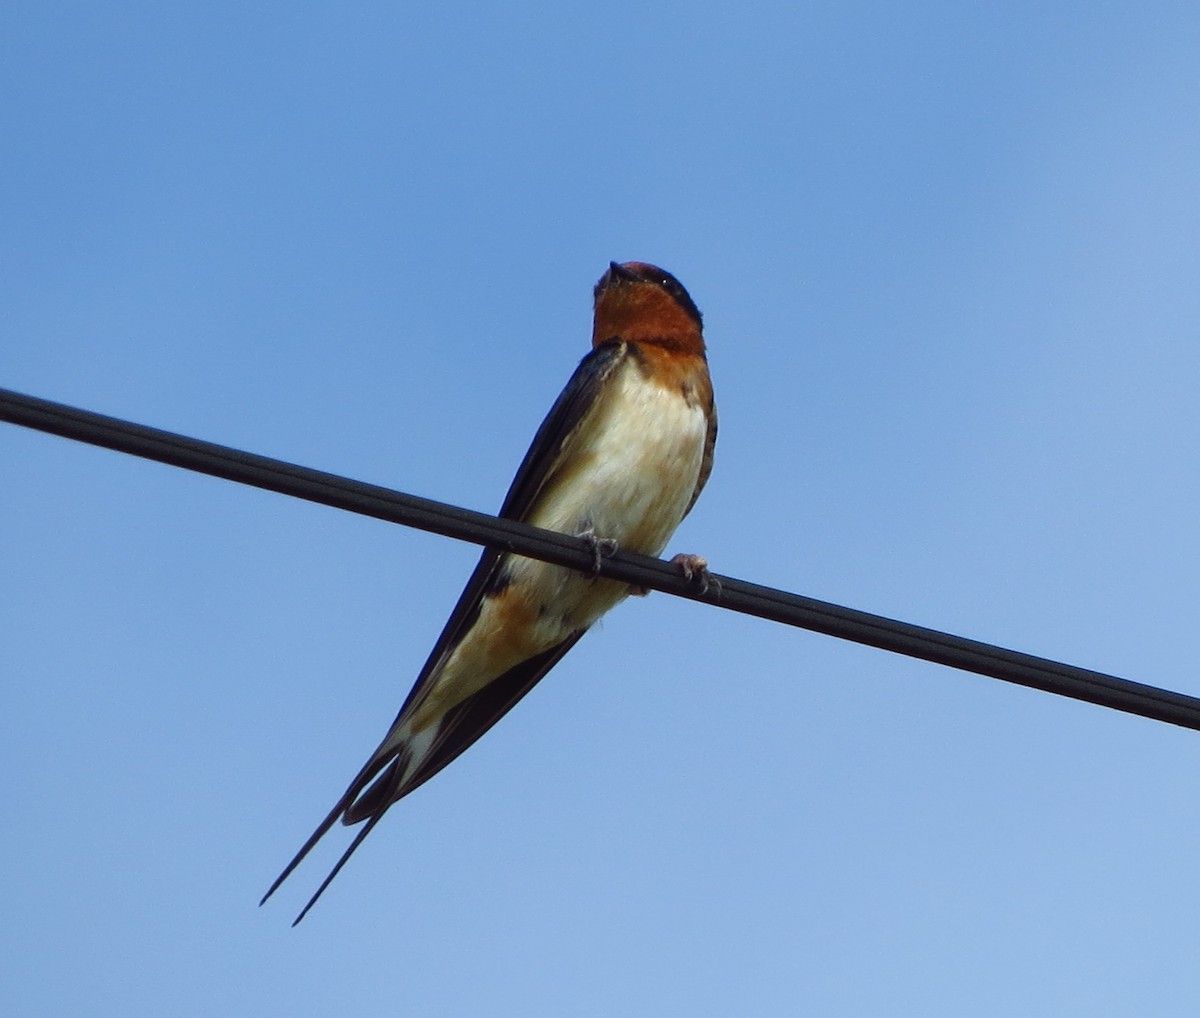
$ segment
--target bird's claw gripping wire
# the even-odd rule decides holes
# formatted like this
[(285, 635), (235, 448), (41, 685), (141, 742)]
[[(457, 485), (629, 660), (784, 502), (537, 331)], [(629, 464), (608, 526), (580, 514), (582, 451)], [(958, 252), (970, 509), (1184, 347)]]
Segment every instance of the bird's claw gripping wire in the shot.
[(591, 528), (578, 535), (586, 542), (592, 555), (593, 559), (591, 570), (584, 574), (592, 580), (599, 576), (603, 559), (610, 557), (618, 550), (618, 542), (613, 538), (599, 538)]
[[(674, 556), (669, 562), (678, 568), (687, 583), (698, 582), (700, 585), (700, 593), (705, 594), (714, 589), (719, 598), (721, 587), (719, 580), (709, 572), (707, 560), (698, 555), (681, 553)], [(629, 594), (636, 596), (647, 596), (651, 588), (639, 585), (629, 584)]]
[(710, 573), (707, 560), (700, 555), (680, 553), (672, 557), (671, 563), (679, 568), (685, 580), (691, 583), (697, 581), (700, 585), (700, 594), (707, 594), (711, 588), (719, 596), (721, 587), (719, 580)]

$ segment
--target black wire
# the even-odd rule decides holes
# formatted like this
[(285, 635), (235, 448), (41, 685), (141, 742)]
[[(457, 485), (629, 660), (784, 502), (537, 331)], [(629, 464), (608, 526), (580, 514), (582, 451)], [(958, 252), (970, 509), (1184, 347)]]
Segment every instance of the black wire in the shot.
[[(586, 571), (594, 567), (594, 548), (580, 539), (484, 514), (6, 390), (0, 388), (0, 420), (392, 522)], [(727, 577), (714, 575), (707, 588), (683, 577), (676, 566), (650, 557), (619, 551), (599, 564), (603, 576), (782, 623), (1200, 731), (1200, 700), (1194, 697)]]

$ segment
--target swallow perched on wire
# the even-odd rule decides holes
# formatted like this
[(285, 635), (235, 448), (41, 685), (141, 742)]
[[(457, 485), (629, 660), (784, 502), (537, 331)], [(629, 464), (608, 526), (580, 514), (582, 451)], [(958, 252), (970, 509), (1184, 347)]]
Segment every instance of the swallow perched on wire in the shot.
[[(694, 503), (711, 473), (717, 425), (700, 312), (684, 288), (670, 273), (647, 263), (612, 263), (595, 287), (593, 343), (537, 432), (504, 501), (500, 516), (589, 539), (598, 558), (616, 547), (657, 557)], [(603, 614), (632, 593), (646, 593), (629, 585), (487, 548), (388, 733), (346, 791), (261, 900), (266, 901), (336, 821), (364, 826), (295, 920), (303, 918), (387, 809), (463, 753), (525, 695)], [(705, 562), (697, 556), (675, 556), (686, 576), (705, 571)]]

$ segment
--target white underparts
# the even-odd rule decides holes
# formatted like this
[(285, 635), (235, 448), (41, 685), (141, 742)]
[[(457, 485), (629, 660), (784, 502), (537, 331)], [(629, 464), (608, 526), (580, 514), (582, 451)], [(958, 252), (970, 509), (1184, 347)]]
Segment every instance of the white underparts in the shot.
[[(527, 520), (536, 526), (577, 535), (591, 532), (597, 538), (614, 540), (620, 548), (650, 555), (660, 554), (688, 508), (701, 468), (707, 425), (703, 409), (687, 402), (680, 391), (667, 389), (646, 378), (634, 358), (627, 358), (607, 381), (600, 396), (575, 433)], [(629, 594), (628, 586), (515, 555), (503, 566), (509, 582), (497, 596), (485, 598), (475, 625), (450, 656), (413, 720), (420, 728), (519, 663), (554, 646), (592, 624)]]

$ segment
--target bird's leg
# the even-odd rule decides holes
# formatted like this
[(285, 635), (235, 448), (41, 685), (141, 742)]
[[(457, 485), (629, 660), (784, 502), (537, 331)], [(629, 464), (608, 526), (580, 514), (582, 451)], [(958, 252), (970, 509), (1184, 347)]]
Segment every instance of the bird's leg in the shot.
[(672, 556), (671, 563), (679, 568), (686, 581), (691, 582), (696, 581), (700, 583), (700, 593), (707, 593), (711, 587), (720, 595), (720, 582), (710, 573), (706, 559), (699, 555), (682, 553)]
[[(719, 596), (720, 590), (720, 581), (709, 572), (707, 560), (701, 556), (692, 554), (677, 554), (669, 562), (679, 568), (685, 580), (689, 582), (696, 581), (700, 583), (700, 593), (706, 593), (713, 588)], [(628, 589), (630, 594), (636, 596), (645, 596), (649, 594), (651, 588), (631, 584)]]
[(588, 578), (595, 579), (599, 574), (603, 559), (611, 556), (618, 550), (618, 543), (615, 539), (598, 537), (593, 528), (589, 526), (586, 530), (577, 535), (587, 543), (593, 556), (593, 562), (591, 571), (585, 574)]

